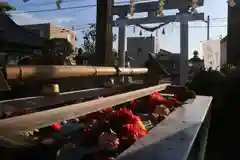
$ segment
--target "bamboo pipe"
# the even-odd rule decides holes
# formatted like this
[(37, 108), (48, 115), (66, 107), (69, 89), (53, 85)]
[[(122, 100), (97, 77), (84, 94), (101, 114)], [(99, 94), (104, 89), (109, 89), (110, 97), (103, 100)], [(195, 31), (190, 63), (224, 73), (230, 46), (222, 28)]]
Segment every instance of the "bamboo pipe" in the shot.
[(145, 74), (149, 71), (148, 70), (147, 68), (119, 68), (119, 72), (117, 68), (113, 67), (108, 67), (88, 66), (6, 66), (5, 69), (6, 78), (9, 80), (24, 80), (29, 79), (42, 80), (46, 80), (60, 78), (74, 77), (91, 76), (105, 76), (124, 75), (138, 75)]

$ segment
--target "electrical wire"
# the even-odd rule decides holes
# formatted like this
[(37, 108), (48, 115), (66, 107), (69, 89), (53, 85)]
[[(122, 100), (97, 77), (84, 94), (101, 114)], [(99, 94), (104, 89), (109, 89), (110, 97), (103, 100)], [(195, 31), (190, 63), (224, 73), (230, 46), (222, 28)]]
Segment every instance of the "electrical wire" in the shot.
[[(58, 11), (74, 9), (82, 9), (79, 11), (75, 11), (71, 13), (74, 13), (81, 12), (83, 8), (84, 9), (90, 8), (95, 7), (96, 7), (96, 4), (92, 4), (88, 5), (83, 5), (79, 6), (69, 7), (58, 9), (49, 9), (39, 10), (23, 11), (10, 12), (10, 14), (14, 15), (22, 13), (32, 13), (43, 12)], [(213, 20), (224, 20), (228, 18), (226, 17), (219, 17), (217, 18), (210, 18), (211, 22)], [(87, 1), (85, 0), (66, 0), (64, 1), (63, 2), (63, 3), (68, 2), (78, 2)], [(189, 26), (189, 28), (204, 28), (208, 26), (206, 26)], [(129, 3), (129, 1), (121, 1), (119, 2), (114, 3), (116, 4), (120, 4)], [(52, 2), (50, 3), (44, 3), (40, 4), (34, 3), (34, 5), (40, 5), (55, 4)], [(228, 27), (226, 26), (209, 26), (212, 27)], [(137, 2), (143, 2), (147, 0), (145, 0), (137, 0)], [(76, 27), (79, 25), (71, 25)], [(64, 13), (64, 15), (68, 14), (69, 13)], [(44, 21), (44, 17), (42, 17), (43, 19)], [(90, 24), (85, 24), (88, 25)], [(32, 3), (31, 5), (33, 5)], [(176, 27), (178, 27), (177, 25)]]
[[(9, 13), (32, 13), (45, 12), (60, 11), (74, 9), (90, 8), (98, 6), (95, 4), (88, 4), (90, 5), (85, 5), (77, 6), (67, 7), (59, 9), (53, 8), (55, 9), (49, 9), (37, 10), (21, 11), (10, 11), (6, 13)], [(129, 1), (123, 1), (119, 2), (114, 3), (116, 4), (122, 4), (129, 3)], [(144, 2), (144, 0), (136, 0), (136, 2)]]
[(94, 4), (90, 4), (92, 5), (87, 5), (77, 6), (69, 7), (58, 9), (50, 9), (36, 10), (22, 11), (6, 12), (11, 14), (13, 13), (15, 14), (24, 13), (32, 13), (45, 12), (60, 11), (73, 9), (77, 9), (88, 8), (96, 7), (96, 5)]
[[(52, 5), (56, 5), (56, 2), (45, 2), (43, 3), (23, 3), (24, 7), (25, 5), (28, 6), (41, 6)], [(83, 2), (88, 0), (65, 0), (61, 2), (63, 3), (61, 4), (72, 2)]]

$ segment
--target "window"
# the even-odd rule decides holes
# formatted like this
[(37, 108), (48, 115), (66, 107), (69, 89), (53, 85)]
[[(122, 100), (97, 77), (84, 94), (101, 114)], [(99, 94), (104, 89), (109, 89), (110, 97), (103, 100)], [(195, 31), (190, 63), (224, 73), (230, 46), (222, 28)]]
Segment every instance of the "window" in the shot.
[(40, 30), (40, 37), (44, 37), (44, 31), (42, 30)]
[(142, 52), (142, 48), (138, 48), (137, 51), (137, 56), (139, 56)]
[(39, 36), (40, 36), (40, 30), (38, 29), (32, 29), (31, 31), (35, 34)]
[(176, 64), (173, 64), (173, 69), (176, 69)]
[(72, 39), (72, 35), (70, 34), (68, 34), (67, 37), (68, 42), (71, 43)]
[(83, 60), (83, 65), (88, 65), (88, 60)]

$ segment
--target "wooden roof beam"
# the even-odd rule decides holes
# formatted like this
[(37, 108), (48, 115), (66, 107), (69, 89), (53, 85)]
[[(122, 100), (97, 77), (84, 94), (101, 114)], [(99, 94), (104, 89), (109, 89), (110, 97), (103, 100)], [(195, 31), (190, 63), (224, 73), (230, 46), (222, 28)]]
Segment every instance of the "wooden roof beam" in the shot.
[[(159, 1), (153, 1), (155, 2), (141, 3), (135, 4), (135, 8), (134, 12), (136, 13), (147, 12), (153, 11), (157, 11), (159, 7)], [(191, 6), (192, 4), (192, 0), (168, 0), (164, 7), (165, 10), (175, 9), (184, 8), (187, 6)], [(130, 13), (130, 9), (129, 11), (130, 5), (116, 5), (118, 6), (114, 6), (112, 11), (113, 15), (119, 15), (123, 13)], [(198, 5), (199, 6), (203, 6), (204, 2), (204, 0), (199, 0)]]

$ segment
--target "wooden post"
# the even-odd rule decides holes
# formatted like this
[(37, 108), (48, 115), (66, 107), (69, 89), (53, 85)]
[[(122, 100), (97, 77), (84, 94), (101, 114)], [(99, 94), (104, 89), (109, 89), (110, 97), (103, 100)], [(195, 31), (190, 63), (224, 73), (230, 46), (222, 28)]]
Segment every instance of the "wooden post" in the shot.
[(237, 3), (236, 4), (235, 6), (229, 6), (228, 9), (228, 27), (227, 44), (227, 63), (230, 64), (236, 65), (240, 63), (240, 54), (239, 56), (240, 51), (239, 42), (238, 42), (240, 35), (239, 26), (240, 28), (240, 20), (239, 22), (240, 14), (240, 0), (233, 0)]
[(97, 0), (97, 14), (96, 35), (96, 65), (100, 66), (104, 66), (108, 64), (108, 62), (112, 56), (111, 54), (113, 54), (112, 51), (112, 12), (113, 0)]

